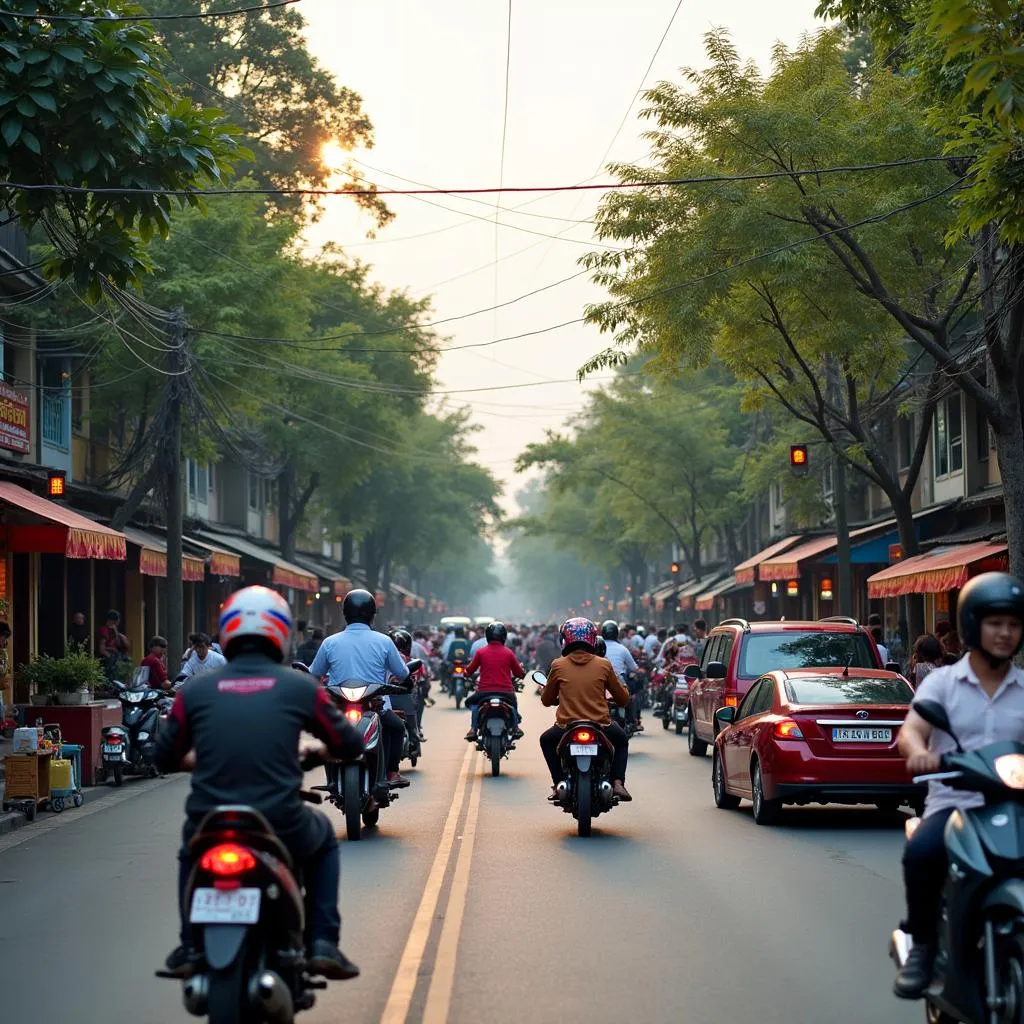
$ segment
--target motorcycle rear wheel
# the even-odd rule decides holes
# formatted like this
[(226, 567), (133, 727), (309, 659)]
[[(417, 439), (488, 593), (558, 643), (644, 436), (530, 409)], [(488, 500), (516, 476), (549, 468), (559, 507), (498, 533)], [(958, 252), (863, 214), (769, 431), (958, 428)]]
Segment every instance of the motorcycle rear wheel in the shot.
[(247, 997), (245, 956), (239, 955), (229, 967), (222, 971), (210, 972), (207, 1006), (207, 1015), (209, 1024), (247, 1024), (247, 1015), (243, 1000)]
[(588, 837), (591, 833), (591, 822), (592, 812), (591, 808), (592, 792), (590, 775), (586, 774), (578, 778), (577, 806), (576, 813), (579, 837)]
[(939, 1009), (929, 1002), (926, 1002), (926, 1020), (927, 1024), (961, 1024), (957, 1020)]
[(462, 701), (462, 697), (459, 695), (455, 695), (455, 705), (457, 710), (461, 709)]
[(113, 782), (115, 787), (121, 787), (123, 783), (123, 766), (119, 763), (113, 763), (111, 766), (111, 771)]
[(343, 796), (347, 838), (351, 841), (358, 841), (361, 837), (361, 797), (359, 764), (349, 764), (344, 767), (343, 786), (342, 790)]
[(997, 1018), (1000, 1024), (1020, 1024), (1024, 1019), (1024, 935), (1016, 933), (1006, 937), (997, 937), (995, 944), (996, 968), (999, 988), (997, 994), (1003, 1004)]
[(681, 735), (685, 724), (683, 720), (675, 720), (675, 731), (677, 735)]
[(491, 773), (492, 777), (497, 777), (500, 775), (501, 761), (501, 751), (500, 738), (495, 736), (489, 736), (487, 746), (491, 767)]
[(667, 731), (670, 726), (670, 722), (667, 714), (663, 714), (662, 719), (663, 729)]

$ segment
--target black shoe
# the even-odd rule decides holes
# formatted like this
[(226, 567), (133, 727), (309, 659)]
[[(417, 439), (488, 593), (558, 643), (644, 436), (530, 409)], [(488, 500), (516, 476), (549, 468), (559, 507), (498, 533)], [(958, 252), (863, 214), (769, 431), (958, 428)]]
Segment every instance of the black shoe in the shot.
[(513, 734), (513, 739), (517, 740), (524, 738), (524, 733), (522, 729), (517, 727)]
[(332, 980), (348, 980), (359, 976), (360, 972), (359, 968), (352, 962), (334, 945), (327, 939), (314, 940), (312, 948), (312, 954), (307, 965), (310, 974), (320, 976)]
[(168, 956), (165, 961), (165, 967), (168, 972), (177, 976), (182, 977), (186, 976), (190, 971), (191, 953), (184, 945), (178, 945)]
[(911, 950), (903, 967), (898, 971), (894, 983), (894, 992), (897, 997), (910, 1000), (920, 999), (930, 984), (934, 959), (934, 948), (928, 945), (914, 945)]

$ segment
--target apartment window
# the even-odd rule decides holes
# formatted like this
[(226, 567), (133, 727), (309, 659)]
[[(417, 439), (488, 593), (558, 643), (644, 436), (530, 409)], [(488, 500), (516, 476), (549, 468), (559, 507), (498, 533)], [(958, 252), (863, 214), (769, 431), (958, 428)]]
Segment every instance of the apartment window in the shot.
[(898, 467), (901, 472), (910, 468), (913, 457), (915, 445), (914, 428), (914, 419), (913, 415), (897, 417), (896, 423)]
[(197, 464), (194, 460), (188, 459), (188, 489), (190, 499), (203, 503), (208, 502), (209, 477), (207, 464)]
[(250, 472), (248, 475), (248, 500), (249, 508), (255, 511), (261, 510), (261, 478)]
[(988, 461), (991, 446), (990, 437), (990, 429), (987, 417), (981, 407), (976, 406), (976, 415), (977, 455), (979, 461), (983, 462)]
[(935, 413), (934, 454), (935, 476), (938, 478), (962, 471), (963, 467), (963, 444), (962, 399), (958, 393), (948, 397), (940, 402)]

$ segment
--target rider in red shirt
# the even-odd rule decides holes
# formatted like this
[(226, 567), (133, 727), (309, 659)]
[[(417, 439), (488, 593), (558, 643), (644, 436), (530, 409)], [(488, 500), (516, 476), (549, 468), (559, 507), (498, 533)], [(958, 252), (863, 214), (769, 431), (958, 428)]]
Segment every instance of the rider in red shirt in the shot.
[[(523, 678), (525, 671), (513, 651), (505, 646), (508, 631), (502, 622), (492, 622), (486, 627), (485, 636), (488, 644), (476, 652), (466, 669), (467, 676), (479, 671), (478, 689), (465, 702), (472, 710), (471, 727), (465, 737), (467, 741), (475, 741), (480, 703), (493, 696), (499, 696), (516, 710), (518, 719), (518, 707), (514, 681)], [(515, 738), (521, 738), (523, 734), (517, 723)]]

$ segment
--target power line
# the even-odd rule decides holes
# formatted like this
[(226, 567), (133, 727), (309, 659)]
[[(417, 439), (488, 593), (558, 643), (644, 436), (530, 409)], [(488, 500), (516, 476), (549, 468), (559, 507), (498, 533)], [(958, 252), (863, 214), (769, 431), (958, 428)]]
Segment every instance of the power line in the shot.
[(0, 12), (0, 17), (5, 16), (30, 21), (63, 22), (115, 22), (119, 23), (136, 22), (159, 22), (228, 17), (280, 8), (301, 2), (298, 0), (270, 0), (266, 4), (223, 10), (162, 15), (67, 15), (32, 13), (4, 10)]
[(740, 174), (660, 179), (646, 181), (616, 182), (547, 186), (458, 187), (425, 189), (345, 189), (288, 188), (158, 189), (131, 187), (105, 187), (75, 186), (51, 183), (0, 182), (0, 188), (29, 192), (56, 192), (66, 194), (112, 195), (160, 195), (176, 197), (234, 195), (381, 196), (393, 195), (400, 196), (552, 193), (586, 191), (608, 191), (708, 184), (817, 176), (904, 167), (935, 162), (948, 162), (949, 156), (934, 155), (867, 164)]

